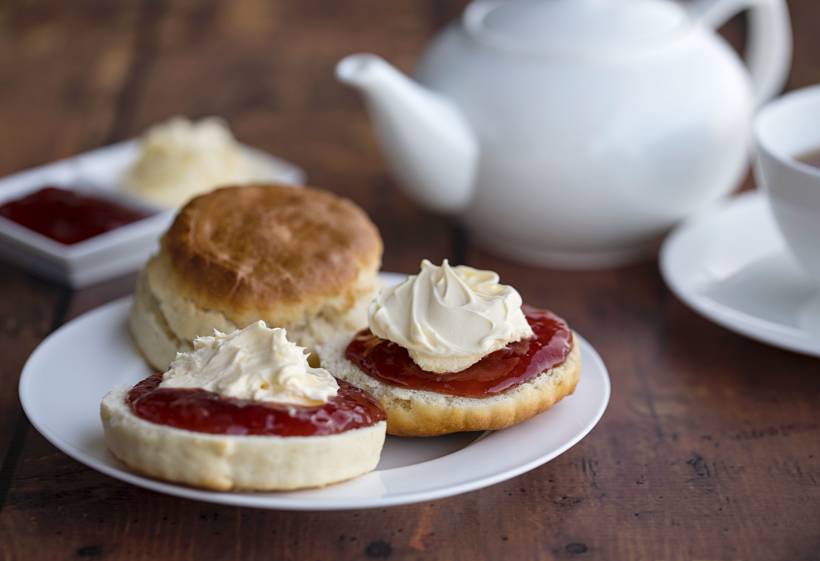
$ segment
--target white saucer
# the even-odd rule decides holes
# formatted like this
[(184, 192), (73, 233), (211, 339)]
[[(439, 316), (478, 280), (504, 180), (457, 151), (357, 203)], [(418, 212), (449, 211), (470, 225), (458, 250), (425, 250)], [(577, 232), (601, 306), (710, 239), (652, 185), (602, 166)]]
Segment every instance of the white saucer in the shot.
[(820, 286), (802, 271), (786, 248), (763, 193), (745, 193), (685, 222), (668, 237), (661, 250), (660, 266), (665, 281), (678, 297), (697, 312), (730, 330), (778, 347), (820, 357)]
[[(598, 354), (585, 340), (581, 339), (582, 373), (576, 392), (548, 411), (512, 428), (496, 432), (459, 434), (444, 437), (415, 439), (388, 437), (379, 466), (374, 472), (354, 480), (317, 490), (275, 493), (231, 493), (209, 492), (147, 478), (132, 472), (112, 456), (105, 448), (99, 416), (99, 401), (114, 386), (130, 386), (152, 373), (132, 346), (125, 324), (131, 298), (124, 298), (97, 309), (67, 324), (46, 339), (29, 358), (20, 379), (20, 399), (26, 414), (36, 429), (58, 448), (81, 463), (112, 477), (159, 492), (210, 502), (271, 509), (316, 510), (370, 508), (432, 500), (473, 490), (505, 480), (537, 467), (564, 452), (588, 434), (603, 414), (609, 400), (610, 384), (606, 369)], [(397, 282), (404, 277), (394, 274), (383, 274), (384, 282)]]

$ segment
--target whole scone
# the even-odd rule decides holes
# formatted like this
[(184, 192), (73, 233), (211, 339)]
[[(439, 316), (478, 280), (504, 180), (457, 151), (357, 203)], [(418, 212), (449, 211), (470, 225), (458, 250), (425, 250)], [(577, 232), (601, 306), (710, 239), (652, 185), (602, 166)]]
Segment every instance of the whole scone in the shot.
[(190, 351), (193, 338), (218, 330), (228, 332), (262, 319), (270, 326), (285, 327), (296, 343), (312, 348), (337, 336), (342, 332), (353, 332), (366, 324), (366, 309), (376, 290), (383, 243), (376, 228), (363, 211), (352, 202), (322, 190), (270, 184), (225, 187), (192, 199), (179, 213), (161, 241), (160, 251), (149, 261), (140, 275), (128, 324), (139, 349), (154, 369), (165, 370), (177, 352)]

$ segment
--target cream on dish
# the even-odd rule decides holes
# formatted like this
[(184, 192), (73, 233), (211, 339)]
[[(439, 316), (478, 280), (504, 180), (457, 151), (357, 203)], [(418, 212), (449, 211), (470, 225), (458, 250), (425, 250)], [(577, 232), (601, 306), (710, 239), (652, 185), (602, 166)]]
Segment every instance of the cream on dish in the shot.
[(138, 197), (166, 208), (178, 208), (195, 196), (207, 192), (220, 185), (244, 183), (263, 180), (270, 177), (270, 172), (246, 155), (223, 120), (213, 117), (193, 122), (179, 116), (168, 121), (151, 127), (141, 138), (141, 156), (123, 178), (123, 189)]
[(400, 285), (383, 289), (371, 304), (369, 310), (369, 325), (372, 332), (379, 337), (390, 340), (407, 349), (412, 360), (422, 369), (433, 372), (457, 372), (467, 368), (489, 354), (511, 343), (534, 335), (521, 309), (522, 298), (514, 288), (499, 283), (499, 277), (495, 272), (475, 269), (467, 266), (450, 266), (446, 259), (439, 267), (424, 259), (419, 275), (412, 275)]
[(281, 328), (268, 328), (262, 320), (241, 329), (227, 334), (215, 330), (214, 336), (198, 337), (193, 341), (194, 349), (191, 353), (179, 353), (164, 376), (160, 387), (179, 388), (200, 388), (233, 398), (308, 406), (322, 404), (338, 393), (338, 382), (326, 369), (310, 367), (305, 350), (288, 340), (286, 330)]

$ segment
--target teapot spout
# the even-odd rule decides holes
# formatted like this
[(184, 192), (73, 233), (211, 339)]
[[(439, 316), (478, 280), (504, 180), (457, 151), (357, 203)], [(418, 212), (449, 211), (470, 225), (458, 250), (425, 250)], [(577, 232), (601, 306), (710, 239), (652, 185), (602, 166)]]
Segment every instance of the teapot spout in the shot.
[(354, 54), (343, 59), (336, 65), (336, 75), (339, 80), (356, 88), (363, 93), (388, 165), (402, 188), (412, 197), (431, 209), (442, 212), (455, 213), (465, 208), (471, 199), (478, 151), (478, 144), (474, 134), (462, 113), (449, 99), (416, 83), (379, 57), (369, 54)]

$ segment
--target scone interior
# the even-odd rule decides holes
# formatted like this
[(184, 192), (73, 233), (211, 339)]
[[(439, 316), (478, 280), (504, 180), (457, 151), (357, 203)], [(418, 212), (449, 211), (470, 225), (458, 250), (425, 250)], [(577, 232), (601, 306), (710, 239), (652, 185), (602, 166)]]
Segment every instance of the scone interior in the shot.
[(269, 325), (286, 327), (293, 340), (302, 346), (313, 348), (336, 337), (341, 333), (353, 333), (367, 323), (367, 306), (378, 287), (378, 263), (367, 270), (362, 271), (349, 295), (337, 299), (329, 298), (312, 314), (306, 314), (288, 323), (260, 309), (255, 316), (244, 317), (242, 323), (238, 323), (218, 310), (203, 308), (173, 288), (167, 255), (159, 254), (151, 259), (138, 277), (134, 300), (129, 317), (129, 328), (139, 350), (152, 367), (160, 371), (165, 370), (178, 352), (188, 352), (191, 348), (191, 341), (198, 336), (210, 334), (214, 328), (227, 333), (260, 319)]
[(135, 415), (126, 403), (127, 389), (117, 389), (107, 395), (100, 406), (106, 444), (113, 454), (131, 468), (148, 476), (216, 491), (244, 490), (263, 491), (319, 487), (357, 477), (374, 469), (378, 463), (385, 436), (386, 422), (381, 421), (373, 425), (326, 436), (233, 436), (202, 433), (152, 423)]
[(228, 332), (262, 319), (270, 326), (286, 327), (293, 340), (310, 349), (344, 332), (350, 333), (366, 325), (366, 309), (377, 288), (382, 245), (378, 231), (363, 211), (351, 202), (317, 189), (269, 185), (226, 187), (193, 199), (183, 208), (162, 240), (159, 253), (150, 260), (140, 276), (128, 325), (141, 352), (155, 369), (164, 370), (177, 352), (189, 350), (193, 338), (210, 334), (214, 328)]
[(434, 436), (457, 432), (501, 429), (514, 425), (548, 409), (565, 397), (572, 394), (579, 380), (581, 360), (577, 337), (573, 335), (572, 348), (563, 363), (545, 371), (533, 378), (499, 394), (481, 398), (456, 396), (437, 392), (404, 388), (389, 384), (366, 374), (344, 356), (350, 337), (341, 337), (318, 348), (322, 366), (334, 372), (336, 376), (368, 392), (378, 400), (387, 413), (387, 434), (402, 436)]

